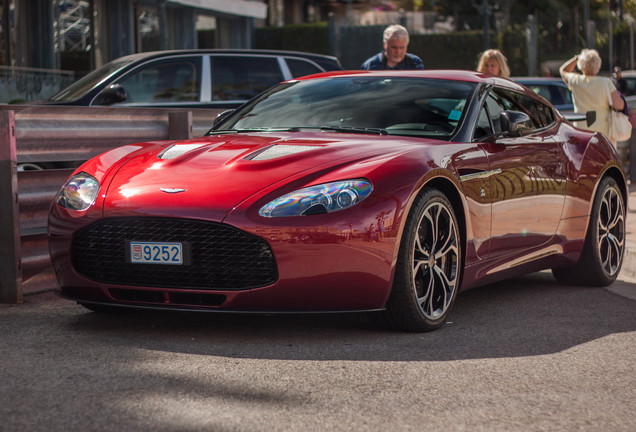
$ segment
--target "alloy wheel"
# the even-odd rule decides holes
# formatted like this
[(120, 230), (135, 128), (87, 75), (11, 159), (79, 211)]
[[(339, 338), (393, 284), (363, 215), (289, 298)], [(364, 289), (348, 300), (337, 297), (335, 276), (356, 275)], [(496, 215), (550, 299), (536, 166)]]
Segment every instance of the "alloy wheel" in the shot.
[(458, 263), (459, 249), (458, 244), (459, 238), (456, 225), (450, 211), (442, 202), (431, 202), (424, 211), (418, 224), (413, 253), (413, 286), (416, 292), (417, 302), (423, 315), (431, 320), (435, 320), (444, 314), (451, 305), (458, 282)]
[(612, 187), (606, 189), (601, 202), (598, 221), (598, 252), (601, 262), (603, 270), (609, 277), (613, 276), (620, 268), (624, 251), (624, 237), (625, 233), (624, 222), (624, 205), (622, 197), (618, 190)]

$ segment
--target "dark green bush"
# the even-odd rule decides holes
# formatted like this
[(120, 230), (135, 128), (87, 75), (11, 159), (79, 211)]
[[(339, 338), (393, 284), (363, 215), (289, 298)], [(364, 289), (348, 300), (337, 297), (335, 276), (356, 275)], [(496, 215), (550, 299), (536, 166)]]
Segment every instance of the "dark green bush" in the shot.
[(476, 68), (479, 54), (483, 49), (483, 32), (479, 31), (466, 31), (460, 32), (437, 34), (421, 34), (411, 35), (408, 51), (417, 55), (422, 59), (426, 69), (460, 69), (473, 70)]
[(328, 25), (325, 21), (320, 23), (299, 24), (280, 27), (269, 27), (257, 28), (255, 32), (255, 48), (262, 49), (272, 49), (302, 51), (323, 54), (329, 54), (329, 48)]

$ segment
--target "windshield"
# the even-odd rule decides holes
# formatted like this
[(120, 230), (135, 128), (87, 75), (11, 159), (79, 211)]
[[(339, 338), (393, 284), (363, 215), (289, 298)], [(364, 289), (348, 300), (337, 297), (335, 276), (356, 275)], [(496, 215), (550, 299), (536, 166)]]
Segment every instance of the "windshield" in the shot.
[(270, 90), (238, 110), (217, 126), (212, 132), (232, 131), (316, 129), (418, 136), (427, 136), (444, 139), (454, 134), (460, 124), (466, 106), (476, 87), (475, 83), (445, 80), (402, 77), (355, 76), (295, 81), (282, 84)]
[(79, 80), (70, 85), (51, 97), (50, 97), (49, 101), (61, 102), (69, 102), (79, 99), (111, 75), (125, 66), (131, 63), (134, 60), (128, 60), (124, 61), (117, 61), (111, 62), (90, 73)]

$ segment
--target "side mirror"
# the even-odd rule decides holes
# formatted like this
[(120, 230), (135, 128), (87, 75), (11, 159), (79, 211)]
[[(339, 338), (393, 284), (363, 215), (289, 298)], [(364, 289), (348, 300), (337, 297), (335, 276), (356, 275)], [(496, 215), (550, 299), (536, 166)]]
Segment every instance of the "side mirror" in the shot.
[(100, 94), (102, 98), (102, 104), (105, 105), (113, 105), (111, 104), (127, 101), (128, 97), (126, 90), (122, 86), (118, 84), (112, 84), (105, 88)]
[(220, 112), (213, 121), (213, 128), (220, 124), (221, 123), (230, 115), (234, 112), (235, 112), (235, 109), (231, 109)]
[(533, 123), (529, 116), (523, 112), (506, 110), (501, 113), (500, 117), (500, 121), (502, 132), (517, 136), (521, 136), (525, 133), (534, 129)]

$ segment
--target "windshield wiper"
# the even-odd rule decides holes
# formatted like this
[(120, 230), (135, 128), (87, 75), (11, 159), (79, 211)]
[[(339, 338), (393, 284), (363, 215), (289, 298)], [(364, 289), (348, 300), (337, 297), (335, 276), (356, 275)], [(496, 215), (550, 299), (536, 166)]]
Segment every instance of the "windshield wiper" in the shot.
[(212, 130), (207, 134), (218, 134), (241, 133), (266, 132), (295, 132), (299, 131), (299, 128), (293, 127), (272, 127), (274, 128), (266, 127), (260, 128), (254, 128), (232, 129), (228, 129)]
[(340, 132), (353, 133), (372, 134), (383, 135), (387, 135), (389, 134), (387, 130), (380, 128), (367, 128), (357, 127), (335, 126), (321, 126), (319, 130), (328, 131)]
[(294, 132), (298, 131), (299, 128), (295, 127), (262, 127), (258, 128), (254, 128), (236, 129), (236, 132), (240, 133), (259, 132)]
[(299, 132), (308, 129), (315, 129), (323, 131), (327, 131), (351, 133), (370, 134), (385, 135), (389, 135), (387, 130), (379, 128), (366, 128), (356, 127), (334, 126), (306, 127), (300, 126), (302, 127), (271, 127), (235, 129), (215, 130), (211, 130), (209, 134), (243, 133), (266, 132)]

